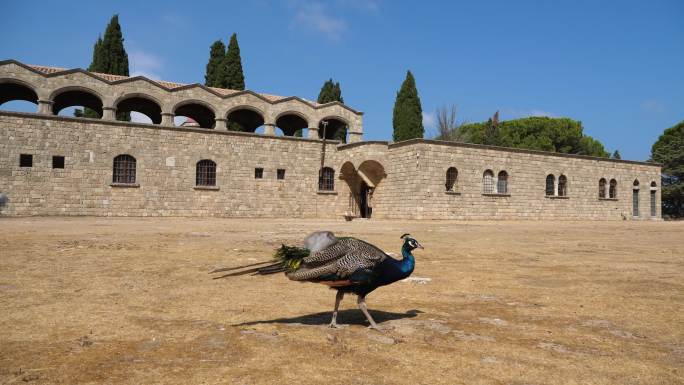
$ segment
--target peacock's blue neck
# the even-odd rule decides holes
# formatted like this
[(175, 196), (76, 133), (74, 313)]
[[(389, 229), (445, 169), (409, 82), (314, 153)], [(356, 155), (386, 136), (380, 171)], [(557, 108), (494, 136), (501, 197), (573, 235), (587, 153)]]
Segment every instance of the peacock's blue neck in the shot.
[(410, 274), (413, 270), (415, 266), (415, 261), (414, 257), (411, 253), (411, 251), (405, 244), (402, 248), (402, 254), (403, 258), (401, 261), (401, 270), (406, 273)]

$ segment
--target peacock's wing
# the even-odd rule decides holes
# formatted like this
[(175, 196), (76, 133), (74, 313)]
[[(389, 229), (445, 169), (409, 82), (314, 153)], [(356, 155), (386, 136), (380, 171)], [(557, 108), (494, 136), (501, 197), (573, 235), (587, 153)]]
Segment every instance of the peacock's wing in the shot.
[(334, 276), (341, 280), (351, 276), (354, 272), (360, 269), (372, 270), (378, 264), (388, 257), (382, 250), (364, 241), (354, 238), (340, 238), (338, 242), (321, 251), (312, 254), (302, 260), (302, 263), (297, 270), (287, 273), (288, 278), (295, 280), (310, 280), (323, 279), (327, 277)]

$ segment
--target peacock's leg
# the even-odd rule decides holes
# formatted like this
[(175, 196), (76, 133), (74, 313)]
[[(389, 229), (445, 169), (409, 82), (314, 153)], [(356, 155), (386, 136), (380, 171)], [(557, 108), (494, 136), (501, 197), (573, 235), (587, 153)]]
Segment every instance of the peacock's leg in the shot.
[(365, 301), (365, 296), (359, 296), (357, 302), (360, 309), (363, 312), (367, 319), (370, 323), (370, 327), (377, 330), (381, 330), (380, 329), (371, 316), (368, 311), (367, 308)]
[(337, 328), (338, 326), (336, 322), (336, 320), (338, 312), (339, 305), (341, 302), (344, 296), (344, 292), (340, 290), (338, 290), (336, 295), (334, 311), (333, 310), (332, 320), (329, 326), (331, 328)]

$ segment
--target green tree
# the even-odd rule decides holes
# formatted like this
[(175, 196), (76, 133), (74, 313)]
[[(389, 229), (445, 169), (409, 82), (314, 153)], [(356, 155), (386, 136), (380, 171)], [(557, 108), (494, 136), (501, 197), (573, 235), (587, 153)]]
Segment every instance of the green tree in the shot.
[(618, 150), (615, 150), (611, 157), (613, 159), (617, 159), (617, 160), (621, 159), (621, 156)]
[[(105, 31), (104, 37), (98, 37), (93, 49), (93, 59), (87, 71), (116, 75), (129, 76), (129, 65), (128, 56), (123, 44), (124, 40), (118, 18), (118, 15), (114, 15), (111, 19)], [(75, 116), (79, 117), (100, 118), (98, 113), (88, 108), (84, 108), (84, 110), (77, 109), (74, 113)], [(117, 112), (117, 120), (130, 121), (130, 113), (126, 112)]]
[(226, 55), (226, 47), (220, 39), (211, 44), (209, 60), (206, 67), (205, 81), (205, 85), (209, 87), (213, 87), (222, 88), (225, 75), (224, 63)]
[(478, 144), (492, 144), (507, 147), (574, 154), (578, 154), (602, 157), (606, 157), (610, 155), (600, 142), (589, 136), (584, 135), (581, 122), (566, 118), (532, 117), (499, 122), (494, 129), (494, 118), (487, 122), (464, 124), (461, 128), (463, 136), (468, 142)]
[(418, 138), (422, 138), (424, 134), (424, 128), (422, 122), (422, 109), (420, 100), (416, 86), (414, 77), (410, 71), (407, 71), (406, 77), (399, 91), (398, 91), (393, 110), (393, 139), (395, 142)]
[[(320, 91), (318, 96), (317, 103), (322, 104), (338, 101), (336, 102), (344, 103), (339, 82), (334, 82), (332, 78), (325, 82)], [(344, 126), (342, 127), (338, 127), (333, 136), (332, 139), (341, 141), (342, 142), (346, 142), (346, 139), (348, 127)]]
[(652, 146), (651, 160), (662, 164), (662, 211), (664, 215), (676, 218), (684, 217), (684, 120), (676, 125), (665, 130), (664, 132)]
[(224, 80), (222, 86), (225, 88), (236, 90), (245, 90), (245, 83), (242, 65), (241, 63), (240, 50), (238, 43), (236, 34), (233, 33), (230, 40), (224, 62)]

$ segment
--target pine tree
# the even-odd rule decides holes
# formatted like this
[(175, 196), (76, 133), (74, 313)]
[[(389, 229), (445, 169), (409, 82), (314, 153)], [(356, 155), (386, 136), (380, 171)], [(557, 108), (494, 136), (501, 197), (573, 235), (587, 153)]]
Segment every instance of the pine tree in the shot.
[(615, 150), (613, 154), (612, 155), (612, 159), (619, 159), (617, 160), (621, 159), (621, 156), (618, 150)]
[(244, 76), (242, 67), (239, 47), (236, 34), (234, 32), (230, 39), (224, 63), (224, 80), (222, 84), (223, 88), (226, 88), (236, 90), (245, 90), (245, 85)]
[(395, 142), (407, 140), (415, 138), (422, 138), (424, 134), (424, 128), (422, 122), (422, 109), (421, 104), (416, 87), (414, 78), (411, 72), (407, 71), (406, 77), (396, 97), (393, 113), (393, 125), (394, 129), (393, 138)]
[[(114, 15), (111, 19), (105, 31), (104, 38), (98, 37), (93, 49), (93, 58), (88, 70), (92, 72), (96, 72), (117, 75), (129, 76), (129, 67), (128, 56), (123, 45), (123, 37), (118, 19), (118, 15)], [(84, 110), (76, 109), (74, 115), (78, 117), (99, 118), (99, 115), (93, 110), (86, 108)], [(130, 121), (130, 112), (117, 112), (117, 120)]]
[[(332, 102), (337, 101), (341, 103), (344, 103), (341, 92), (341, 88), (339, 82), (334, 82), (332, 78), (325, 82), (321, 89), (319, 93), (317, 101), (319, 104), (323, 104)], [(337, 128), (332, 139), (341, 141), (342, 142), (346, 142), (347, 128), (346, 126)]]
[(215, 87), (219, 88), (223, 86), (224, 72), (224, 64), (226, 53), (226, 48), (221, 40), (217, 40), (211, 45), (210, 52), (210, 56), (206, 68), (205, 81), (205, 85), (209, 87)]

